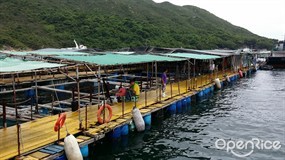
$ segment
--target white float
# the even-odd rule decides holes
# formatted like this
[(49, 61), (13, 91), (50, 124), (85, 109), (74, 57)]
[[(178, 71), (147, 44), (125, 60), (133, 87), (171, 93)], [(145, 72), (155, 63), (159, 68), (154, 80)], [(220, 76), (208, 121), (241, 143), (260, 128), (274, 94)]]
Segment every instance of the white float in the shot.
[(214, 81), (217, 88), (220, 89), (221, 89), (221, 84), (219, 78), (216, 78)]
[(145, 123), (141, 114), (138, 108), (134, 107), (133, 111), (132, 109), (133, 118), (137, 131), (140, 132), (145, 130)]
[(83, 158), (77, 141), (75, 137), (71, 134), (66, 137), (65, 136), (64, 143), (64, 148), (66, 156), (68, 160), (83, 160)]
[(226, 76), (226, 78), (227, 82), (231, 82), (230, 78), (228, 77), (230, 76)]

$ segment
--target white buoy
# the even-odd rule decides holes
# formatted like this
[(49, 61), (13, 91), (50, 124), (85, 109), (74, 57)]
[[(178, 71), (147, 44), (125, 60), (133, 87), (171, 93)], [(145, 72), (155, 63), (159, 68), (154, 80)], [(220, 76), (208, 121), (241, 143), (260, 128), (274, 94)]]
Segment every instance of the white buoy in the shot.
[(221, 84), (219, 78), (217, 78), (213, 81), (215, 82), (217, 88), (220, 89), (221, 89)]
[(77, 141), (75, 137), (71, 134), (66, 137), (65, 136), (64, 143), (64, 148), (66, 156), (68, 160), (83, 160), (83, 158)]
[(231, 82), (230, 78), (228, 77), (230, 76), (226, 76), (226, 78), (227, 82)]
[(145, 130), (145, 123), (141, 114), (138, 108), (135, 107), (132, 111), (133, 117), (133, 118), (137, 131), (140, 132)]

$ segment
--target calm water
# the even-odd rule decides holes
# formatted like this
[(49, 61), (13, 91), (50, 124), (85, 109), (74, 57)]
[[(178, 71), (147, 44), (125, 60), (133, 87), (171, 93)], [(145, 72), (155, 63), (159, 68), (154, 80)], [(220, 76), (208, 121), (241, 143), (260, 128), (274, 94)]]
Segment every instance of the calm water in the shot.
[[(244, 159), (268, 159), (285, 160), (285, 70), (282, 71), (258, 71), (252, 78), (239, 80), (234, 86), (216, 92), (211, 99), (200, 103), (192, 107), (190, 111), (165, 118), (161, 121), (156, 120), (149, 131), (142, 133), (136, 133), (117, 142), (109, 143), (105, 142), (96, 146), (89, 159), (162, 159), (240, 159), (229, 151), (216, 149), (215, 144), (216, 140), (223, 138), (227, 142), (231, 140), (235, 141), (241, 140), (245, 142), (253, 138), (257, 138), (261, 140), (278, 141), (282, 142), (280, 150), (263, 150), (254, 148), (253, 153)], [(245, 154), (251, 151), (251, 146), (246, 150), (240, 150), (234, 149), (233, 151), (241, 155)]]

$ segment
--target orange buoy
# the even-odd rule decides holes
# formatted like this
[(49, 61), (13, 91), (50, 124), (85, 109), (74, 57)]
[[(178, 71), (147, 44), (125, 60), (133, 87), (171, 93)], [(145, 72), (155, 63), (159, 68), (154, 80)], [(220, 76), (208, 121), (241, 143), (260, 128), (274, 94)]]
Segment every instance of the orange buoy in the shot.
[(61, 113), (56, 122), (54, 126), (54, 130), (55, 132), (59, 131), (60, 127), (61, 129), (64, 124), (66, 119), (66, 113)]
[(104, 105), (102, 105), (99, 109), (97, 113), (97, 119), (100, 124), (106, 123), (107, 121), (107, 123), (111, 120), (112, 116), (112, 109), (110, 105), (106, 104), (105, 103), (105, 108), (106, 106), (109, 112), (109, 116), (106, 120), (106, 117), (104, 121), (101, 117), (101, 114), (104, 108)]

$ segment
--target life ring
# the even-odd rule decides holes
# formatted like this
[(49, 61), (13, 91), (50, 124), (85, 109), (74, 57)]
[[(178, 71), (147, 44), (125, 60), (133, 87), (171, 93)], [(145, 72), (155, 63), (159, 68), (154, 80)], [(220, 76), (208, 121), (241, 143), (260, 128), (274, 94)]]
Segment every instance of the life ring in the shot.
[(63, 124), (64, 125), (66, 118), (66, 113), (61, 113), (56, 122), (54, 126), (54, 131), (57, 132), (58, 132), (61, 127), (62, 129)]
[(106, 117), (104, 121), (101, 117), (101, 112), (103, 111), (104, 107), (104, 105), (102, 105), (99, 109), (97, 113), (97, 119), (100, 124), (106, 123), (107, 121), (107, 123), (111, 120), (112, 116), (112, 109), (110, 105), (106, 104), (105, 103), (105, 108), (106, 106), (109, 112), (109, 116), (106, 120)]

